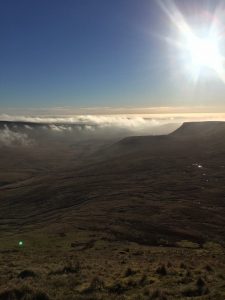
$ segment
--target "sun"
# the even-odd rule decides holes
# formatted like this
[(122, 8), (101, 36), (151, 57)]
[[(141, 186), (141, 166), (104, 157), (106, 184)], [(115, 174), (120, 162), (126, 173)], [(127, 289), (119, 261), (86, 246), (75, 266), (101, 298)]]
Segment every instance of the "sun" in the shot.
[[(225, 50), (225, 25), (222, 21), (221, 14), (221, 9), (217, 9), (214, 14), (209, 14), (203, 13), (205, 24), (202, 20), (200, 15), (199, 26), (197, 20), (192, 27), (191, 23), (187, 22), (184, 16), (178, 8), (173, 0), (163, 1), (165, 0), (159, 0), (159, 4), (160, 6), (169, 18), (174, 29), (176, 29), (174, 38), (173, 36), (166, 37), (166, 41), (176, 47), (178, 51), (174, 53), (178, 61), (183, 68), (194, 82), (197, 82), (200, 76), (207, 77), (215, 76), (225, 83), (225, 60), (221, 49)], [(205, 19), (205, 15), (207, 15), (207, 19)], [(173, 71), (179, 71), (177, 69)]]
[(217, 37), (212, 37), (200, 38), (192, 33), (187, 35), (186, 40), (186, 44), (185, 49), (188, 54), (188, 62), (187, 62), (189, 69), (194, 76), (197, 77), (203, 68), (208, 68), (214, 71), (218, 74), (220, 74), (223, 67), (223, 58), (220, 52), (219, 45), (219, 41)]
[(217, 69), (221, 62), (221, 56), (219, 50), (218, 44), (215, 40), (208, 38), (202, 39), (194, 36), (190, 39), (189, 39), (187, 47), (190, 55), (191, 64), (195, 67), (200, 67), (205, 66), (213, 69)]

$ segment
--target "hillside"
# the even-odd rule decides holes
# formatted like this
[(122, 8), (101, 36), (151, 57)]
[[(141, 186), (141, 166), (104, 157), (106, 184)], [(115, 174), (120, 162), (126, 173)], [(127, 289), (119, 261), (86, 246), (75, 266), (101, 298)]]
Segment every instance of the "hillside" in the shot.
[[(62, 163), (58, 172), (54, 172), (54, 167), (50, 172), (40, 171), (28, 179), (16, 182), (9, 185), (4, 185), (0, 188), (1, 206), (0, 214), (3, 224), (13, 222), (16, 217), (16, 222), (23, 223), (36, 219), (35, 211), (39, 219), (45, 220), (44, 213), (52, 215), (53, 222), (55, 213), (60, 214), (60, 208), (64, 211), (71, 208), (68, 213), (76, 212), (76, 207), (81, 206), (87, 202), (98, 207), (98, 202), (107, 199), (107, 205), (113, 206), (112, 199), (121, 202), (121, 196), (125, 197), (123, 201), (129, 201), (130, 197), (145, 199), (151, 202), (155, 199), (164, 199), (165, 195), (176, 201), (181, 198), (188, 206), (196, 205), (194, 199), (202, 199), (208, 208), (207, 213), (212, 217), (214, 209), (213, 201), (222, 214), (224, 210), (224, 202), (220, 195), (224, 192), (222, 183), (224, 170), (223, 157), (225, 151), (224, 147), (211, 148), (211, 142), (218, 133), (223, 134), (224, 123), (212, 123), (186, 123), (171, 135), (165, 136), (139, 137), (131, 137), (92, 153), (87, 160), (80, 161), (79, 164), (75, 162), (69, 165), (71, 154), (66, 156), (64, 151), (64, 166), (70, 166), (64, 169)], [(202, 240), (206, 229), (202, 233), (203, 222), (198, 230), (195, 223), (191, 224), (190, 218), (187, 231), (191, 238), (190, 225), (193, 230), (193, 240)], [(171, 230), (171, 238), (174, 234), (179, 222), (184, 223), (186, 218), (181, 213), (178, 223), (167, 220), (170, 224), (166, 231)], [(207, 231), (207, 236), (213, 236), (221, 240), (223, 232), (221, 227), (217, 233), (215, 225), (211, 233)], [(203, 135), (201, 130), (197, 136), (196, 128), (207, 132), (207, 142), (203, 143), (198, 137)], [(167, 211), (172, 203), (160, 202), (162, 206), (167, 205)], [(186, 234), (182, 224), (182, 230), (179, 235)], [(159, 222), (164, 217), (161, 211)], [(206, 216), (206, 211), (202, 211), (202, 215)], [(21, 211), (24, 212), (21, 220)], [(146, 234), (145, 229), (141, 234)], [(199, 218), (201, 209), (199, 215), (195, 216)]]
[[(222, 274), (225, 269), (224, 249), (225, 245), (225, 203), (224, 199), (225, 189), (224, 184), (225, 168), (224, 159), (225, 151), (224, 142), (218, 143), (225, 132), (224, 122), (208, 122), (204, 123), (186, 123), (173, 133), (166, 136), (129, 137), (115, 143), (105, 144), (89, 154), (88, 158), (75, 163), (71, 161), (71, 156), (63, 152), (64, 163), (58, 169), (51, 168), (51, 172), (41, 171), (28, 178), (10, 182), (0, 187), (0, 223), (2, 251), (8, 251), (8, 264), (12, 255), (18, 255), (19, 267), (13, 267), (14, 277), (18, 268), (28, 263), (29, 267), (40, 273), (41, 282), (49, 278), (49, 293), (54, 299), (54, 276), (62, 284), (64, 278), (77, 278), (77, 286), (71, 288), (78, 299), (119, 299), (122, 295), (128, 299), (135, 294), (143, 293), (146, 288), (151, 295), (154, 289), (159, 289), (167, 299), (186, 299), (186, 289), (190, 288), (190, 297), (203, 297), (208, 294), (213, 299), (223, 300), (224, 294), (222, 277), (212, 277), (210, 272)], [(26, 240), (28, 255), (18, 250), (15, 241), (20, 239)], [(69, 275), (62, 270), (67, 264), (56, 266), (66, 256), (71, 267)], [(204, 292), (194, 285), (200, 276), (204, 282)], [(37, 255), (41, 255), (47, 260), (40, 271)], [(163, 271), (155, 271), (163, 265), (166, 269), (166, 274), (162, 275)], [(80, 263), (79, 271), (75, 270), (74, 261)], [(210, 266), (213, 271), (206, 271), (206, 264)], [(178, 289), (173, 286), (182, 279)], [(57, 287), (59, 295), (62, 291), (63, 287)], [(189, 280), (186, 275), (187, 271), (191, 274)], [(6, 275), (4, 283), (10, 279)], [(92, 280), (97, 276), (97, 283)], [(133, 281), (129, 283), (127, 277)]]

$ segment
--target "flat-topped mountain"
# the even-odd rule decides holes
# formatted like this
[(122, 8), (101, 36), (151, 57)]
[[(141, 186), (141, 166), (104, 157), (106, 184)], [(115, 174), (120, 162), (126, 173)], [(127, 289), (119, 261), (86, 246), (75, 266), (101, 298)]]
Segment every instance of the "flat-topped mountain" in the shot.
[(206, 121), (202, 122), (185, 122), (179, 127), (171, 133), (167, 135), (149, 136), (138, 136), (128, 137), (119, 142), (122, 144), (143, 143), (145, 143), (150, 141), (154, 141), (156, 142), (161, 141), (166, 139), (175, 137), (176, 138), (183, 137), (181, 138), (198, 137), (209, 137), (207, 138), (213, 137), (219, 134), (224, 134), (225, 136), (225, 122), (223, 121)]
[[(202, 147), (206, 149), (211, 146), (216, 144), (220, 144), (220, 148), (225, 142), (224, 138), (225, 136), (225, 122), (215, 121), (208, 121), (206, 122), (185, 122), (177, 129), (171, 133), (167, 135), (147, 136), (134, 136), (125, 138), (120, 141), (112, 147), (111, 152), (115, 154), (121, 151), (130, 152), (136, 152), (140, 151), (149, 152), (160, 151), (158, 152), (182, 150), (182, 148), (191, 147), (193, 151), (193, 142), (195, 145), (195, 150)], [(213, 150), (217, 150), (216, 148)]]
[(106, 149), (100, 151), (100, 156), (106, 157), (111, 160), (114, 157), (125, 157), (125, 163), (129, 157), (134, 161), (143, 159), (149, 157), (150, 155), (159, 156), (169, 155), (175, 158), (181, 156), (185, 153), (196, 155), (196, 154), (203, 155), (207, 152), (220, 152), (225, 150), (225, 141), (222, 136), (225, 136), (225, 122), (188, 122), (182, 124), (179, 128), (170, 134), (166, 135), (161, 135), (135, 136), (127, 137), (112, 145)]
[(185, 122), (176, 130), (172, 133), (170, 134), (171, 136), (194, 137), (207, 137), (209, 138), (215, 136), (219, 134), (224, 134), (225, 136), (225, 122), (221, 121), (206, 121), (204, 122)]

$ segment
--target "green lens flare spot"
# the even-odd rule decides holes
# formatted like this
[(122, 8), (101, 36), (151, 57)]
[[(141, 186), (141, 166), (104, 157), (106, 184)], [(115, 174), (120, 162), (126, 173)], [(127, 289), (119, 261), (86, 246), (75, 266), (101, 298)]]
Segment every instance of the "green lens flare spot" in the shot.
[(19, 241), (19, 243), (18, 243), (21, 248), (24, 244), (24, 242), (23, 241)]

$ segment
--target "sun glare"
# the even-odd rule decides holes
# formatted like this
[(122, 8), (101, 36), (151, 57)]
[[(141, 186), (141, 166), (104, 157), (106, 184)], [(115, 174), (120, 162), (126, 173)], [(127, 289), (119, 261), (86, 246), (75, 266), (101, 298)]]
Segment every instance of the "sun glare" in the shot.
[[(186, 20), (173, 1), (168, 1), (166, 6), (164, 1), (160, 1), (160, 6), (168, 16), (177, 32), (177, 36), (166, 40), (178, 49), (177, 57), (181, 56), (184, 69), (188, 70), (191, 77), (194, 81), (198, 81), (200, 76), (206, 74), (214, 74), (225, 83), (225, 67), (224, 63), (225, 61), (221, 49), (221, 43), (225, 41), (219, 32), (224, 32), (224, 27), (220, 21), (219, 11), (221, 14), (221, 9), (216, 10), (215, 15), (211, 15), (205, 22), (205, 24), (199, 21), (199, 28), (195, 25), (195, 31), (193, 28)], [(198, 34), (198, 28), (205, 32), (203, 36)]]
[(188, 41), (188, 49), (190, 53), (191, 63), (195, 66), (199, 67), (204, 66), (206, 66), (213, 69), (216, 69), (220, 63), (220, 55), (217, 43), (213, 40), (209, 39), (202, 39), (195, 37), (194, 37)]
[(192, 34), (191, 36), (188, 36), (187, 41), (186, 50), (188, 53), (188, 65), (191, 72), (194, 76), (194, 77), (198, 77), (200, 72), (203, 68), (208, 68), (214, 71), (218, 74), (220, 74), (223, 67), (223, 59), (221, 53), (220, 55), (219, 44), (218, 40), (216, 37), (200, 38)]

